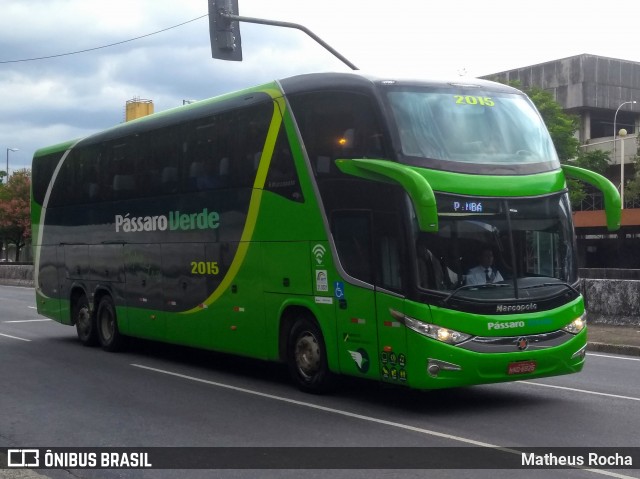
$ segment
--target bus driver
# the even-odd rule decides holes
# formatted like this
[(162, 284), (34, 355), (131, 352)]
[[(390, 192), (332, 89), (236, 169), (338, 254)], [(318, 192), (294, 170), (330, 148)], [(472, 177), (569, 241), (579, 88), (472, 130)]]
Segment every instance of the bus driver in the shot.
[(479, 257), (479, 264), (468, 271), (466, 278), (466, 285), (478, 285), (503, 281), (503, 277), (494, 265), (494, 256), (492, 250), (489, 248), (483, 248)]

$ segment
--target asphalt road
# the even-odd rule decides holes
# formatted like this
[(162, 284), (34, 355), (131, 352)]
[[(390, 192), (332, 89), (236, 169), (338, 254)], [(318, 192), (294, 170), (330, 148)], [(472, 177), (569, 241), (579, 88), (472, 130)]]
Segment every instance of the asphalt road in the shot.
[(0, 365), (3, 374), (0, 389), (0, 454), (11, 448), (36, 447), (264, 447), (374, 447), (381, 452), (410, 447), (456, 447), (450, 469), (426, 470), (327, 470), (323, 469), (249, 470), (241, 468), (249, 458), (237, 457), (238, 470), (154, 470), (70, 469), (28, 471), (0, 469), (0, 478), (28, 478), (42, 476), (54, 478), (94, 478), (305, 477), (385, 478), (464, 477), (566, 477), (571, 478), (640, 477), (640, 464), (634, 463), (633, 469), (563, 470), (502, 470), (499, 458), (493, 470), (454, 469), (465, 462), (465, 448), (473, 445), (494, 453), (496, 446), (511, 448), (510, 456), (527, 447), (608, 448), (640, 447), (640, 358), (589, 352), (586, 368), (580, 374), (541, 380), (419, 393), (368, 382), (347, 381), (330, 396), (306, 395), (292, 387), (282, 366), (245, 359), (140, 341), (123, 353), (106, 353), (97, 348), (85, 348), (76, 340), (75, 329), (40, 317), (36, 314), (33, 289), (0, 286)]

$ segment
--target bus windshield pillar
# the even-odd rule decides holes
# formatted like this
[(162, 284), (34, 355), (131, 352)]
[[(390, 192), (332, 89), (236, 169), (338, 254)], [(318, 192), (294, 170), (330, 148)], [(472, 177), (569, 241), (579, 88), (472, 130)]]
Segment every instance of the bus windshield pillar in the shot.
[(417, 217), (419, 228), (425, 232), (438, 232), (438, 222), (437, 207), (434, 193), (428, 181), (416, 171), (407, 166), (386, 160), (358, 159), (340, 159), (335, 162), (342, 172), (355, 176), (374, 181), (381, 181), (399, 184), (408, 194), (413, 204)]

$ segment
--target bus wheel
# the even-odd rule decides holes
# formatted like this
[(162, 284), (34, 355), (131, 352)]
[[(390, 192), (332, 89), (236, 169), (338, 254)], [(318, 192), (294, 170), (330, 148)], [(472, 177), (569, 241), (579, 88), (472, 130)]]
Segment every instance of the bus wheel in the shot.
[(73, 306), (73, 319), (75, 324), (78, 337), (83, 345), (88, 346), (94, 346), (98, 344), (98, 338), (95, 317), (90, 313), (88, 300), (84, 294), (78, 298)]
[(100, 344), (104, 350), (114, 352), (123, 348), (124, 338), (120, 333), (118, 327), (115, 306), (111, 297), (107, 295), (101, 298), (98, 307), (96, 317), (97, 334)]
[(292, 378), (301, 391), (320, 394), (330, 391), (334, 384), (334, 378), (328, 367), (327, 362), (326, 350), (321, 331), (315, 321), (308, 318), (302, 318), (294, 323), (289, 335), (287, 354), (288, 367)]

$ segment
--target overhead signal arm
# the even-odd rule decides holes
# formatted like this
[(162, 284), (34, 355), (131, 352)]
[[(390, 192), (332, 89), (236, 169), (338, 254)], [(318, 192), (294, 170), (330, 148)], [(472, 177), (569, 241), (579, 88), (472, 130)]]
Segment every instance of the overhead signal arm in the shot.
[(240, 33), (238, 22), (243, 22), (299, 29), (305, 33), (353, 70), (359, 70), (356, 66), (305, 26), (299, 24), (251, 17), (247, 17), (238, 15), (238, 0), (209, 0), (210, 32), (213, 58), (237, 61), (242, 61)]

